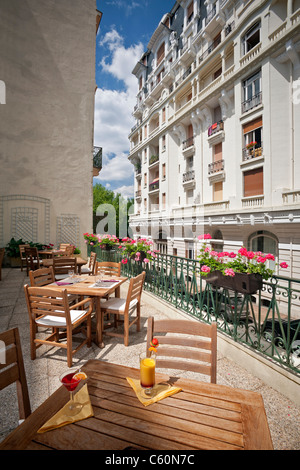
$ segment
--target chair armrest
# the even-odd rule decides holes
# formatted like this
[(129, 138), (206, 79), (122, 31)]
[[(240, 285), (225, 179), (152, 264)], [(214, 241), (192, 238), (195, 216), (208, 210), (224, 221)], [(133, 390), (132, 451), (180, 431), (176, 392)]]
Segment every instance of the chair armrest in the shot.
[(90, 307), (92, 307), (93, 299), (89, 297), (88, 297), (84, 299), (75, 304), (71, 305), (72, 309), (72, 310), (87, 303), (91, 304), (90, 305)]

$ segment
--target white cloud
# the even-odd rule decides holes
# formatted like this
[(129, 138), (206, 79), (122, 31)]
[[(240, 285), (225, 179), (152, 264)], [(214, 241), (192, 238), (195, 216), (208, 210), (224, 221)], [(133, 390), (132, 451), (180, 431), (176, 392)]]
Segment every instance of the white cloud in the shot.
[(125, 197), (133, 197), (133, 165), (128, 161), (129, 145), (128, 135), (135, 121), (132, 115), (133, 108), (136, 103), (137, 83), (136, 77), (132, 76), (132, 71), (135, 65), (140, 58), (143, 52), (143, 47), (141, 43), (132, 46), (128, 48), (124, 47), (123, 39), (113, 26), (111, 30), (105, 35), (98, 45), (110, 53), (101, 59), (102, 72), (110, 74), (114, 78), (119, 80), (123, 85), (122, 90), (98, 88), (95, 97), (95, 105), (94, 142), (96, 146), (102, 146), (103, 160), (102, 169), (95, 181), (105, 185), (109, 184), (111, 189), (117, 186), (112, 182), (123, 183), (118, 189), (112, 189), (116, 192), (120, 192)]

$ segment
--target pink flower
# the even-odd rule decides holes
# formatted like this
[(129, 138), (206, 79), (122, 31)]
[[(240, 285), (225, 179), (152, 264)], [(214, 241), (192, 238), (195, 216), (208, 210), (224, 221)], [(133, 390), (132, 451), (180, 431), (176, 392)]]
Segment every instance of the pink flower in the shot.
[(218, 256), (218, 252), (214, 251), (211, 251), (210, 255), (211, 253), (211, 256)]
[(257, 258), (257, 262), (260, 263), (264, 263), (266, 260), (266, 258), (261, 256), (258, 256)]
[(211, 268), (205, 265), (204, 264), (201, 268), (201, 271), (204, 272), (209, 273), (211, 270)]
[(280, 262), (280, 267), (283, 268), (288, 268), (288, 264), (286, 262), (282, 262), (281, 264)]
[(247, 252), (248, 253), (245, 247), (241, 247), (238, 251), (238, 253), (242, 255), (243, 256), (247, 256)]
[(269, 253), (270, 254), (265, 255), (265, 258), (269, 260), (273, 260), (274, 262), (275, 258), (274, 255), (273, 255)]
[(234, 270), (230, 268), (226, 268), (224, 272), (225, 275), (227, 276), (231, 276), (231, 277), (235, 276), (235, 274)]
[(145, 263), (149, 263), (150, 260), (146, 258), (144, 260)]
[(200, 240), (206, 239), (210, 239), (212, 238), (210, 234), (202, 234), (204, 235), (199, 235), (198, 238)]
[(233, 252), (229, 253), (229, 255), (230, 258), (235, 258), (236, 256), (237, 255)]
[(253, 259), (255, 255), (254, 252), (250, 251), (248, 251), (247, 254), (247, 258), (249, 259)]
[(128, 261), (126, 257), (125, 259), (123, 259), (121, 260), (122, 264), (127, 264)]

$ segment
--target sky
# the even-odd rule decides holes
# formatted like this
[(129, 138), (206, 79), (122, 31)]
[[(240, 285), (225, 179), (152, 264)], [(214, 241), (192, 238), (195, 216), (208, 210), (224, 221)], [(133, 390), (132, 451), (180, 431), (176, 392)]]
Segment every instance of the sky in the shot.
[(158, 25), (164, 14), (170, 12), (176, 0), (97, 0), (97, 7), (103, 14), (96, 40), (96, 80), (97, 88), (95, 100), (94, 145), (102, 148), (103, 156), (102, 168), (98, 177), (94, 177), (93, 184), (100, 183), (108, 189), (120, 194), (126, 198), (133, 197), (134, 191), (133, 166), (128, 160), (129, 148), (129, 141), (128, 136), (136, 121), (131, 114), (136, 103), (136, 96), (138, 89), (138, 80), (132, 73), (133, 68), (146, 50), (151, 37)]

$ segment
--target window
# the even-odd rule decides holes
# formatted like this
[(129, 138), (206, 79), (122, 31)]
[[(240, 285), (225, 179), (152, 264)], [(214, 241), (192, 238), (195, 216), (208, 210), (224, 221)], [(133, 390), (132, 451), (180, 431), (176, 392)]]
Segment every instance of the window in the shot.
[(248, 123), (243, 126), (243, 140), (244, 138), (243, 147), (243, 160), (247, 160), (251, 158), (257, 157), (262, 155), (262, 117), (260, 117)]
[(162, 43), (157, 52), (157, 66), (161, 63), (164, 58), (165, 54), (165, 43)]
[[(274, 255), (275, 259), (278, 257), (278, 241), (275, 235), (270, 232), (261, 230), (254, 233), (249, 237), (248, 242), (248, 248), (252, 251), (256, 252), (259, 251), (265, 254), (270, 253)], [(268, 269), (275, 269), (276, 264), (276, 260), (268, 260)]]
[(243, 113), (257, 106), (261, 103), (261, 71), (259, 71), (247, 79), (243, 83), (243, 94), (242, 113)]
[(213, 185), (213, 201), (215, 202), (222, 201), (223, 199), (223, 183), (222, 181), (220, 182), (215, 182)]
[(248, 52), (260, 42), (260, 33), (261, 23), (257, 22), (247, 31), (242, 40), (243, 50), (243, 54), (245, 54)]
[(263, 168), (261, 167), (256, 169), (255, 169), (244, 172), (244, 197), (249, 197), (263, 194)]
[(193, 2), (194, 4), (193, 0), (192, 0), (190, 4), (188, 5), (187, 12), (187, 23), (189, 23), (193, 18), (193, 11), (194, 7)]

